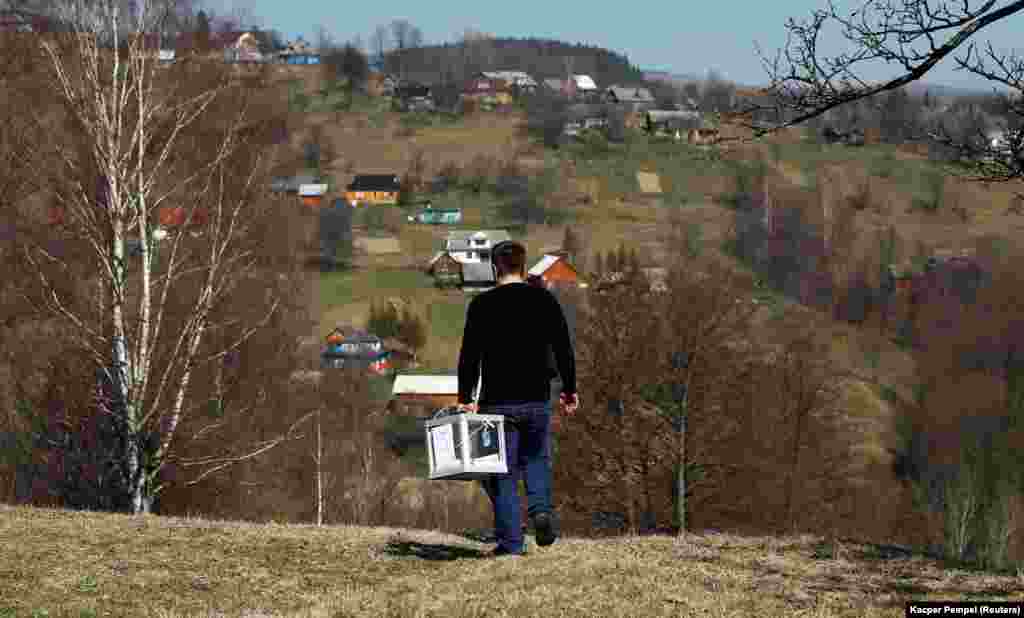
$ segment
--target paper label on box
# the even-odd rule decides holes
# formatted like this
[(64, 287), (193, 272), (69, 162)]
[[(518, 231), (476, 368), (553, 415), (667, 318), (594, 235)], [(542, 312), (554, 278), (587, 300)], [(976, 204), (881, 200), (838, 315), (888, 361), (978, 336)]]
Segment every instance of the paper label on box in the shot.
[(455, 453), (452, 429), (452, 425), (449, 424), (436, 427), (431, 430), (431, 434), (433, 445), (435, 462), (438, 467), (457, 463), (457, 458)]

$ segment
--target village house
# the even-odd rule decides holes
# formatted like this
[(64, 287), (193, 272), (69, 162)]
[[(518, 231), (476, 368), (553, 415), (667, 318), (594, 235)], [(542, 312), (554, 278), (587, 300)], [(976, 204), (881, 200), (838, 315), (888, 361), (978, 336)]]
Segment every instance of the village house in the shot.
[(301, 39), (287, 44), (286, 48), (277, 53), (277, 58), (279, 62), (291, 65), (315, 65), (320, 64), (320, 51), (313, 48), (304, 40)]
[(433, 409), (453, 406), (458, 403), (458, 375), (453, 371), (451, 374), (419, 375), (397, 374), (392, 386), (392, 403), (398, 406), (428, 406)]
[(691, 131), (702, 127), (701, 115), (693, 111), (663, 110), (650, 110), (644, 113), (643, 128), (650, 135), (674, 137), (678, 141), (688, 137)]
[(162, 205), (158, 207), (157, 220), (160, 227), (166, 230), (173, 230), (180, 229), (186, 226), (194, 229), (207, 225), (209, 221), (209, 214), (206, 208), (198, 207), (194, 208), (182, 206)]
[(601, 99), (600, 92), (594, 80), (589, 75), (572, 75), (567, 79), (557, 78), (547, 78), (542, 81), (542, 84), (548, 91), (573, 100), (584, 100), (597, 101)]
[(326, 348), (322, 354), (322, 368), (327, 369), (336, 369), (346, 367), (366, 369), (378, 374), (384, 374), (390, 367), (390, 351), (384, 349), (383, 343), (379, 337), (365, 332), (359, 331), (346, 337), (340, 329), (336, 329), (328, 335)]
[(435, 285), (440, 288), (454, 288), (461, 287), (463, 283), (463, 274), (462, 263), (456, 259), (447, 251), (440, 251), (434, 255), (427, 265), (426, 272), (434, 278)]
[(250, 32), (243, 32), (232, 42), (224, 46), (224, 56), (226, 62), (263, 62), (267, 59), (260, 50), (260, 42), (254, 34)]
[(486, 262), (489, 270), (491, 248), (497, 244), (511, 239), (508, 233), (503, 230), (482, 230), (480, 231), (457, 231), (449, 232), (446, 240), (445, 249), (457, 260), (465, 264)]
[(557, 285), (569, 285), (574, 286), (578, 285), (578, 274), (574, 266), (570, 263), (565, 255), (545, 254), (535, 265), (528, 270), (527, 277), (527, 282), (540, 287), (551, 288)]
[(532, 93), (536, 91), (538, 84), (536, 80), (526, 73), (521, 71), (504, 70), (502, 71), (496, 71), (482, 72), (481, 74), (484, 78), (492, 80), (499, 80), (509, 85), (509, 87), (517, 90), (522, 93)]
[(356, 175), (352, 182), (348, 185), (344, 198), (354, 207), (363, 204), (397, 204), (400, 188), (400, 180), (398, 176), (393, 174), (375, 174), (371, 175)]
[(320, 206), (328, 188), (328, 184), (303, 184), (299, 186), (298, 194), (304, 205), (311, 208), (316, 208)]
[[(267, 34), (244, 31), (225, 31), (223, 32), (211, 32), (206, 42), (206, 53), (212, 56), (220, 56), (228, 63), (245, 62), (265, 62), (268, 58), (262, 53), (261, 48), (268, 48), (270, 43), (266, 39)], [(197, 33), (181, 33), (176, 38), (173, 45), (174, 56), (179, 57), (198, 50), (202, 44)], [(160, 45), (160, 49), (170, 53), (171, 47), (167, 45)], [(169, 53), (164, 56), (170, 57)]]
[(650, 110), (655, 104), (655, 100), (653, 96), (647, 88), (611, 86), (604, 91), (605, 101), (611, 104), (623, 106), (627, 111), (634, 112), (640, 112)]
[(513, 101), (510, 84), (503, 79), (489, 76), (485, 73), (480, 73), (466, 83), (461, 96), (465, 100), (473, 100), (486, 107), (510, 105)]
[(599, 95), (599, 90), (595, 81), (588, 75), (571, 75), (568, 84), (572, 96), (585, 99), (591, 98)]
[(271, 192), (278, 193), (298, 193), (301, 186), (315, 184), (318, 182), (316, 175), (308, 173), (303, 173), (290, 176), (276, 177), (272, 179), (270, 187)]

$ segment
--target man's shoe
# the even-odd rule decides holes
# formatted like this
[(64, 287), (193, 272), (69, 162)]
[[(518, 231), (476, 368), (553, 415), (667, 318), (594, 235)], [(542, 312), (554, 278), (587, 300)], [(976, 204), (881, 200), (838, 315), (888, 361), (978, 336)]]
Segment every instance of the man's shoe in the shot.
[(493, 558), (505, 557), (514, 556), (525, 556), (527, 553), (525, 547), (521, 550), (517, 552), (510, 551), (500, 546), (490, 552), (488, 555)]
[(557, 540), (558, 536), (554, 523), (553, 518), (550, 512), (541, 512), (534, 516), (533, 521), (533, 526), (536, 537), (536, 541), (539, 546), (549, 546)]

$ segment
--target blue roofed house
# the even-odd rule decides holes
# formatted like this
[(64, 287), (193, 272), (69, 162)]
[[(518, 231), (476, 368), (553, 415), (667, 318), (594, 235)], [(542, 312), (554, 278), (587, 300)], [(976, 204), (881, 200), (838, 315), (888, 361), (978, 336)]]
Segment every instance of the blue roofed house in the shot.
[(284, 50), (278, 53), (278, 57), (280, 61), (286, 64), (299, 65), (314, 65), (320, 63), (320, 51), (313, 48), (305, 41), (300, 38), (299, 40), (289, 43)]
[(326, 369), (334, 369), (347, 367), (366, 369), (378, 374), (384, 374), (390, 367), (390, 351), (385, 349), (380, 338), (372, 334), (361, 331), (357, 331), (346, 338), (339, 329), (335, 329), (327, 338), (327, 345), (322, 355), (322, 367)]

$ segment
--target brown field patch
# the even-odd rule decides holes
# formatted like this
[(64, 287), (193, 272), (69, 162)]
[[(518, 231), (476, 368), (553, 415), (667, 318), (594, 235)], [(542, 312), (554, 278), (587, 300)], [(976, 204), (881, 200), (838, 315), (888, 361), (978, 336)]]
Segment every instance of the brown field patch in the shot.
[(392, 237), (380, 238), (356, 237), (353, 244), (358, 248), (366, 252), (370, 255), (396, 254), (402, 252), (402, 247), (398, 238)]
[(661, 183), (657, 173), (638, 171), (636, 174), (638, 184), (639, 184), (641, 193), (658, 194), (662, 193)]

